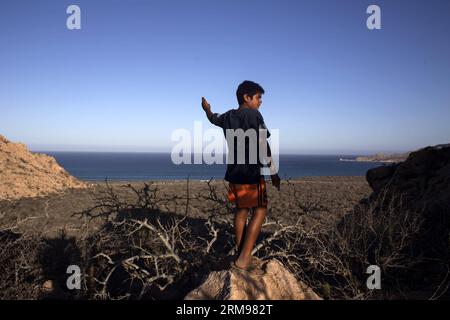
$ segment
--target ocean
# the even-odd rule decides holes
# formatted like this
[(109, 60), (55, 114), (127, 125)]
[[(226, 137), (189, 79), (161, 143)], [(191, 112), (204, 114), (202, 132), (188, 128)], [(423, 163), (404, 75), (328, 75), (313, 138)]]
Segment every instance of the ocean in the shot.
[[(106, 152), (60, 152), (38, 151), (53, 156), (61, 166), (65, 168), (70, 174), (82, 180), (89, 181), (102, 181), (106, 179), (113, 181), (124, 180), (136, 181), (149, 180), (174, 180), (197, 179), (206, 180), (211, 178), (218, 179), (223, 179), (226, 171), (226, 164), (216, 164), (212, 165), (202, 164), (186, 164), (176, 165), (172, 162), (170, 153), (128, 153)], [(379, 163), (369, 162), (339, 161), (340, 158), (352, 159), (356, 156), (342, 155), (280, 155), (280, 163), (279, 174), (282, 179), (312, 176), (365, 176), (367, 169), (383, 165)]]

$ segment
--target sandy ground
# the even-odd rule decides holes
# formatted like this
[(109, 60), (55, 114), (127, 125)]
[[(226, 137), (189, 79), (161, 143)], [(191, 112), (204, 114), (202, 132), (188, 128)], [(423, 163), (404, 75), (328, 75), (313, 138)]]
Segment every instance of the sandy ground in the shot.
[[(273, 187), (268, 180), (267, 185), (269, 202), (268, 213), (268, 218), (277, 219), (286, 224), (295, 222), (299, 215), (307, 212), (308, 219), (334, 222), (357, 204), (359, 200), (369, 195), (371, 191), (364, 177), (308, 177), (282, 182), (280, 191)], [(62, 193), (49, 195), (45, 197), (31, 198), (0, 202), (0, 230), (10, 229), (15, 232), (38, 234), (47, 237), (55, 236), (63, 227), (68, 235), (78, 236), (81, 231), (81, 227), (86, 220), (71, 214), (90, 208), (98, 203), (97, 198), (101, 197), (107, 189), (105, 182), (93, 182), (88, 189), (70, 189)], [(169, 198), (176, 196), (182, 198), (167, 203), (160, 210), (180, 214), (186, 213), (187, 180), (183, 181), (154, 181), (151, 188), (158, 187), (157, 196), (163, 198)], [(198, 180), (189, 180), (189, 193), (190, 199), (188, 204), (187, 215), (194, 218), (206, 218), (213, 204), (212, 202), (199, 199), (195, 199), (196, 195), (209, 195), (209, 188), (207, 182)], [(123, 201), (134, 201), (136, 197), (125, 181), (109, 183)], [(227, 182), (223, 180), (213, 180), (210, 185), (216, 190), (218, 196), (225, 198)], [(101, 221), (94, 221), (89, 224), (89, 230), (84, 232), (93, 232), (101, 225)], [(129, 182), (132, 186), (138, 189), (143, 189), (143, 182)], [(225, 219), (232, 219), (232, 214), (228, 214)]]

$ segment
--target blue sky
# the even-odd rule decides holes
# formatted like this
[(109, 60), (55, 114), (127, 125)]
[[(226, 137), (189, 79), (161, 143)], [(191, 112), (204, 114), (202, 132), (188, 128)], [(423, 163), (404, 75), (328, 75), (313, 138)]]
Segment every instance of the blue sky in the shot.
[[(204, 129), (211, 128), (200, 105), (201, 96), (206, 96), (215, 113), (238, 107), (234, 91), (242, 80), (255, 80), (266, 90), (260, 110), (269, 129), (279, 129), (281, 153), (319, 154), (392, 152), (413, 150), (424, 146), (450, 142), (450, 0), (415, 1), (314, 0), (302, 1), (226, 0), (155, 0), (143, 1), (107, 0), (35, 1), (8, 0), (0, 2), (0, 133), (11, 140), (23, 142), (35, 150), (158, 151), (169, 151), (174, 144), (170, 139), (172, 131), (179, 128), (193, 130), (195, 121), (204, 120)], [(72, 3), (81, 7), (81, 30), (68, 30), (66, 9)], [(368, 30), (366, 9), (372, 3), (381, 7), (381, 30)]]

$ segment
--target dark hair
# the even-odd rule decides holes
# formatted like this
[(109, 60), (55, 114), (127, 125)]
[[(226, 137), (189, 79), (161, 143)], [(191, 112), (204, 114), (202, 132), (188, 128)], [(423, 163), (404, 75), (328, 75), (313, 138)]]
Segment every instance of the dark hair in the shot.
[(244, 102), (244, 95), (246, 94), (250, 96), (251, 97), (258, 93), (264, 94), (264, 89), (258, 84), (254, 82), (246, 80), (239, 85), (236, 94), (239, 105), (243, 104)]

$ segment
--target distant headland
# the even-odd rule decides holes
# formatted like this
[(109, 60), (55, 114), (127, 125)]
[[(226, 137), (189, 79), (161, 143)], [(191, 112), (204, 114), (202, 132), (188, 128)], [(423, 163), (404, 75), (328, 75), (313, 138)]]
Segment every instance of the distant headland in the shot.
[(378, 153), (374, 155), (368, 156), (359, 156), (354, 159), (350, 159), (342, 158), (338, 159), (341, 161), (346, 161), (367, 162), (374, 162), (393, 163), (402, 162), (406, 160), (411, 152), (406, 152), (408, 153), (394, 154), (390, 154)]

